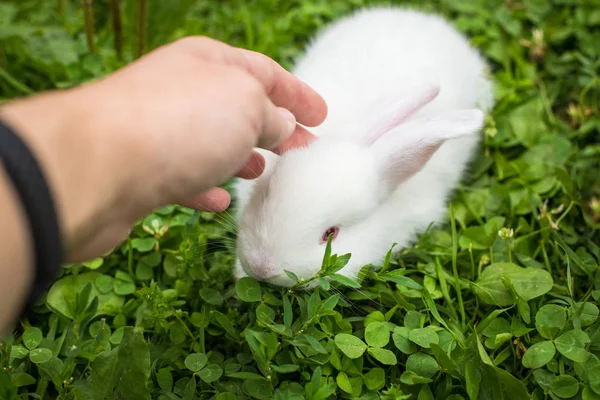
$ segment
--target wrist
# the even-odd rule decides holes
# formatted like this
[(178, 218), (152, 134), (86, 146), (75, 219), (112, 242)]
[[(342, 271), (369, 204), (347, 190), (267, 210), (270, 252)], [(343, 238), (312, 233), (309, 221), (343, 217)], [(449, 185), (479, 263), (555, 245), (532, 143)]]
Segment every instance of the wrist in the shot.
[(0, 116), (18, 132), (30, 147), (41, 166), (52, 192), (68, 258), (77, 253), (80, 246), (114, 218), (112, 211), (117, 210), (118, 189), (115, 185), (115, 178), (120, 176), (110, 172), (116, 165), (112, 158), (117, 156), (110, 143), (110, 135), (95, 135), (93, 112), (95, 98), (91, 96), (81, 96), (80, 92), (88, 88), (83, 87), (66, 91), (46, 93), (29, 98), (15, 101), (6, 105), (0, 109)]

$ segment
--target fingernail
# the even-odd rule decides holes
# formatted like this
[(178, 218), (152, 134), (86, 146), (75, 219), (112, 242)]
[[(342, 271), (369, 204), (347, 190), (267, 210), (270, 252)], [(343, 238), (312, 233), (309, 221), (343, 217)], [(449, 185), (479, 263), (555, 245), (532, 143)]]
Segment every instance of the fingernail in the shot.
[(289, 127), (289, 131), (288, 136), (291, 136), (294, 131), (296, 127), (296, 119), (294, 115), (288, 110), (284, 108), (278, 108), (281, 114), (288, 122)]

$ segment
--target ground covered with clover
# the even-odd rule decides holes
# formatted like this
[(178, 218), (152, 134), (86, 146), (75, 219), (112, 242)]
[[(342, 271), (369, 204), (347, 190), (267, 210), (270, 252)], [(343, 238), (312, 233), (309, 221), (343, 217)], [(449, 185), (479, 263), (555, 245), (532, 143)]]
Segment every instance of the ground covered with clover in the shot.
[[(470, 399), (600, 399), (599, 240), (600, 206), (600, 9), (590, 0), (430, 0), (410, 3), (448, 16), (488, 58), (497, 87), (497, 104), (487, 121), (483, 143), (475, 164), (449, 207), (449, 224), (426, 232), (416, 245), (357, 282), (334, 275), (349, 256), (325, 254), (318, 291), (291, 291), (265, 286), (247, 277), (236, 284), (231, 278), (235, 233), (229, 215), (199, 214), (175, 206), (159, 209), (136, 226), (128, 240), (104, 258), (69, 266), (29, 317), (21, 321), (11, 336), (0, 343), (0, 399), (218, 399)], [(356, 8), (383, 1), (269, 0), (244, 1), (154, 0), (69, 1), (0, 1), (0, 95), (3, 100), (48, 89), (66, 87), (100, 77), (161, 44), (190, 33), (205, 35), (266, 53), (288, 68), (313, 33), (324, 24)]]

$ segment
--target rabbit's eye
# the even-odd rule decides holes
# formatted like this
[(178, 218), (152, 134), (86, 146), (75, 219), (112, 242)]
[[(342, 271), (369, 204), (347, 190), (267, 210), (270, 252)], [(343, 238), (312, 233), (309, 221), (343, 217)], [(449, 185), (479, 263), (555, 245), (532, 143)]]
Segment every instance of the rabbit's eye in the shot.
[(322, 244), (327, 243), (328, 239), (331, 234), (333, 234), (332, 241), (336, 238), (339, 231), (339, 227), (335, 226), (327, 229), (322, 235), (320, 243)]

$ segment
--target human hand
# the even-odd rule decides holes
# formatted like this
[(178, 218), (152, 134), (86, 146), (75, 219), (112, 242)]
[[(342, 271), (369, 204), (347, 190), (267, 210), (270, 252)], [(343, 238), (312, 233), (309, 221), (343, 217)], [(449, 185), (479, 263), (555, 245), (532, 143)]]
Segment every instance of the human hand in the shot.
[[(260, 147), (280, 153), (313, 140), (313, 136), (297, 123), (312, 127), (323, 122), (327, 112), (325, 103), (319, 95), (266, 56), (202, 37), (192, 37), (183, 39), (158, 49), (104, 79), (66, 91), (41, 96), (5, 107), (5, 115), (28, 135), (45, 164), (59, 204), (69, 261), (79, 261), (100, 255), (114, 247), (124, 238), (134, 222), (159, 206), (176, 203), (211, 211), (222, 211), (229, 205), (229, 193), (216, 187), (233, 175), (251, 179), (261, 174), (265, 161), (252, 147)], [(49, 134), (49, 128), (61, 133)]]
[[(132, 129), (144, 133), (142, 140), (153, 137), (157, 151), (174, 147), (173, 138), (166, 131), (177, 132), (180, 148), (170, 154), (162, 153), (173, 159), (165, 163), (173, 167), (172, 183), (186, 189), (203, 188), (200, 184), (207, 181), (218, 183), (231, 176), (234, 166), (238, 177), (249, 179), (259, 177), (264, 168), (264, 159), (258, 152), (249, 152), (249, 140), (257, 147), (269, 149), (279, 154), (291, 148), (304, 145), (314, 137), (294, 120), (308, 126), (314, 126), (322, 122), (326, 114), (326, 105), (320, 96), (269, 58), (261, 54), (233, 47), (208, 38), (190, 37), (161, 48), (112, 76), (103, 83), (107, 91), (131, 93), (135, 96), (122, 98), (118, 105), (111, 101), (111, 114), (120, 112), (124, 119), (129, 118), (120, 111), (133, 112), (128, 105), (139, 103), (137, 111), (141, 113), (151, 112), (132, 122), (138, 126)], [(177, 195), (180, 203), (193, 208), (217, 212), (226, 209), (230, 201), (229, 195), (225, 190), (214, 187), (187, 200)], [(194, 144), (198, 144), (208, 152), (202, 156), (211, 158), (201, 168), (190, 170), (199, 160), (187, 159), (197, 156)], [(177, 182), (184, 170), (188, 171), (187, 183)], [(291, 121), (295, 128), (291, 137), (286, 138), (290, 131), (287, 121)], [(203, 128), (194, 124), (206, 124)], [(139, 96), (143, 91), (148, 94)], [(276, 112), (276, 105), (281, 113)], [(189, 120), (188, 115), (195, 119)]]

